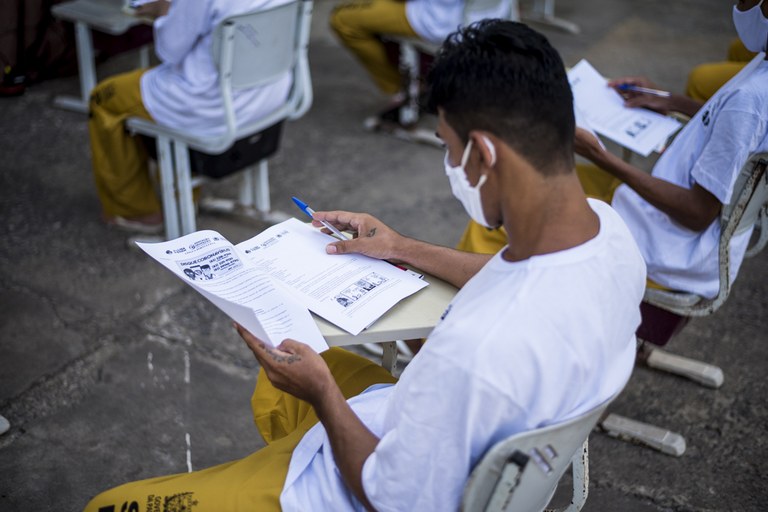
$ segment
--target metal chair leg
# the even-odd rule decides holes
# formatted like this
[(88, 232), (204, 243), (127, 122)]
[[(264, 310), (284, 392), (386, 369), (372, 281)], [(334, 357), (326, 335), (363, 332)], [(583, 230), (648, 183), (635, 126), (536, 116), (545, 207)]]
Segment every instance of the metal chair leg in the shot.
[(657, 348), (652, 348), (645, 361), (647, 366), (688, 378), (698, 383), (708, 387), (717, 389), (723, 384), (724, 378), (722, 369), (713, 365), (667, 352)]
[(165, 227), (166, 237), (169, 240), (174, 239), (179, 237), (181, 233), (178, 210), (178, 204), (176, 198), (176, 187), (173, 166), (173, 156), (171, 153), (171, 143), (168, 137), (162, 136), (158, 136), (156, 142), (158, 157), (158, 165), (160, 173), (161, 193)]
[(680, 456), (685, 452), (686, 446), (685, 440), (680, 434), (661, 428), (624, 417), (616, 414), (610, 413), (598, 423), (599, 428), (609, 435), (626, 441), (635, 442), (673, 456)]
[(180, 216), (181, 234), (184, 235), (194, 232), (196, 228), (195, 210), (193, 196), (188, 148), (184, 143), (177, 141), (174, 145), (174, 150), (178, 204)]
[(419, 119), (418, 101), (420, 86), (420, 68), (419, 53), (413, 45), (409, 44), (402, 44), (400, 48), (400, 63), (401, 71), (406, 77), (407, 82), (406, 87), (406, 101), (400, 108), (398, 113), (399, 117), (399, 121), (402, 126), (409, 126), (415, 124)]

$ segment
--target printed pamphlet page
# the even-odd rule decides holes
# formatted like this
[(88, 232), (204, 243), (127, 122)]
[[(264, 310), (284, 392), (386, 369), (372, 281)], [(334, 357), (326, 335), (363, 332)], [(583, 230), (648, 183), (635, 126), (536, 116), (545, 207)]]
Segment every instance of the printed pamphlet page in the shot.
[(335, 239), (296, 219), (289, 219), (236, 246), (214, 231), (204, 230), (170, 241), (158, 243), (136, 243), (139, 247), (194, 288), (232, 318), (261, 339), (276, 346), (285, 338), (291, 338), (307, 343), (319, 352), (328, 348), (309, 310), (354, 335), (374, 322), (399, 301), (429, 284), (389, 263), (360, 255), (327, 255), (324, 247)]
[(624, 100), (619, 93), (607, 85), (607, 80), (602, 76), (586, 60), (582, 60), (567, 72), (574, 98), (574, 105), (577, 116), (577, 126), (594, 131), (643, 156), (647, 156), (656, 149), (664, 146), (668, 138), (682, 126), (679, 121), (644, 108), (629, 108), (624, 106)]

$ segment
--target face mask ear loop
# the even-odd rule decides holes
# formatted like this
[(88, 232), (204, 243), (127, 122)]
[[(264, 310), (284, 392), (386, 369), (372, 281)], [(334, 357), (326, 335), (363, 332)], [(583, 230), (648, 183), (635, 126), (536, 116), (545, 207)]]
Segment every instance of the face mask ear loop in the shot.
[(467, 145), (462, 156), (461, 163), (461, 168), (466, 171), (466, 165), (469, 159), (471, 151), (472, 144), (472, 140), (471, 137), (468, 141)]
[(483, 140), (488, 150), (491, 155), (491, 160), (490, 165), (491, 167), (495, 165), (496, 163), (496, 151), (495, 146), (491, 140), (486, 136), (482, 135)]

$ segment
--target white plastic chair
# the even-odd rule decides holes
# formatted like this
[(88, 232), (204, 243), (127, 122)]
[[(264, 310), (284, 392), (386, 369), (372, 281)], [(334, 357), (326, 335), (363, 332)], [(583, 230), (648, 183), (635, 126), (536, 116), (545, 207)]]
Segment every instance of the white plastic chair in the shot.
[[(200, 138), (180, 130), (164, 127), (146, 119), (130, 118), (127, 122), (127, 129), (132, 133), (150, 136), (156, 139), (166, 237), (170, 239), (195, 231), (195, 212), (192, 189), (205, 179), (191, 179), (189, 149), (215, 155), (223, 153), (237, 141), (253, 136), (287, 119), (298, 119), (310, 108), (312, 101), (312, 89), (307, 54), (312, 7), (312, 0), (297, 0), (285, 5), (229, 17), (221, 22), (215, 30), (212, 50), (215, 64), (218, 71), (227, 129), (220, 137)], [(286, 72), (292, 73), (292, 87), (284, 104), (274, 112), (250, 125), (237, 130), (232, 95), (234, 89), (253, 87), (271, 82)], [(270, 221), (270, 204), (267, 160), (263, 159), (257, 164), (242, 171), (243, 181), (240, 191), (239, 208)]]
[[(719, 293), (712, 299), (706, 299), (694, 294), (651, 289), (646, 290), (643, 307), (643, 324), (638, 331), (638, 338), (648, 366), (688, 378), (707, 387), (716, 388), (721, 386), (724, 378), (722, 370), (717, 366), (670, 353), (650, 345), (663, 345), (682, 328), (690, 318), (711, 315), (724, 304), (730, 293), (733, 284), (730, 278), (730, 242), (732, 237), (755, 226), (757, 240), (746, 254), (751, 257), (763, 249), (768, 241), (768, 221), (766, 215), (768, 208), (768, 153), (759, 153), (751, 156), (743, 166), (735, 185), (732, 201), (722, 208), (720, 219), (722, 229), (719, 244)], [(686, 450), (684, 437), (670, 431), (610, 413), (599, 426), (611, 435), (644, 444), (668, 454), (679, 456)]]
[[(398, 127), (394, 129), (394, 134), (404, 139), (436, 145), (441, 148), (443, 143), (435, 137), (434, 130), (425, 130), (411, 129), (420, 119), (419, 100), (422, 79), (420, 54), (435, 56), (441, 45), (418, 38), (386, 35), (386, 39), (399, 45), (400, 50), (399, 63), (400, 70), (403, 77), (405, 98), (403, 103), (397, 110)], [(473, 12), (493, 9), (500, 4), (502, 0), (465, 0), (462, 25), (467, 25), (473, 18)], [(517, 0), (509, 0), (510, 7), (506, 18), (515, 21), (519, 20)], [(370, 129), (378, 129), (382, 126), (378, 119), (372, 119), (365, 124)]]
[(581, 510), (588, 496), (588, 436), (613, 398), (611, 398), (588, 412), (561, 423), (514, 435), (499, 442), (490, 449), (472, 471), (465, 486), (461, 507), (461, 512), (487, 512), (516, 511), (535, 512), (543, 510), (551, 499), (562, 476), (570, 464), (573, 469), (573, 487), (571, 504), (564, 508), (551, 510), (570, 512)]

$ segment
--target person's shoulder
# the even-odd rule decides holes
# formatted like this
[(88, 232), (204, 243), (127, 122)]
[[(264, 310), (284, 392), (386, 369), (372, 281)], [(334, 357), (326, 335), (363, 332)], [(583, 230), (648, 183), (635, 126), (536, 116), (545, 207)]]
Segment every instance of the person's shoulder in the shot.
[(644, 269), (644, 262), (635, 238), (621, 215), (611, 206), (604, 202), (596, 199), (589, 199), (589, 204), (598, 216), (600, 220), (600, 233), (598, 237), (601, 243), (610, 249), (601, 254), (609, 260), (615, 259), (615, 251), (621, 251), (628, 260), (630, 256), (642, 264)]
[(752, 71), (750, 75), (746, 77), (732, 89), (727, 88), (722, 91), (721, 108), (725, 110), (730, 109), (750, 111), (756, 115), (768, 116), (768, 108), (764, 108), (768, 105), (768, 60)]

